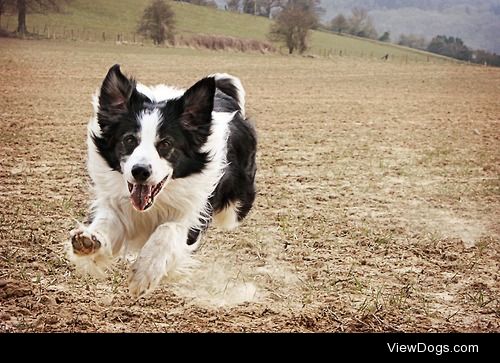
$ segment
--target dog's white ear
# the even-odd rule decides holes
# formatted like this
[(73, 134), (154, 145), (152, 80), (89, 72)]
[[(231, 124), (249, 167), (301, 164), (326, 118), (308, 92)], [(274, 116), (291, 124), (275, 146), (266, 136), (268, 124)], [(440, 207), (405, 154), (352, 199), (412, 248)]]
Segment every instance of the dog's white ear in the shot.
[(199, 81), (185, 92), (183, 96), (182, 95), (183, 104), (182, 125), (189, 130), (193, 130), (205, 125), (210, 125), (212, 117), (211, 115), (214, 105), (214, 98), (216, 87), (215, 79), (212, 76)]
[(99, 108), (101, 111), (116, 112), (122, 112), (127, 110), (129, 100), (135, 88), (135, 81), (129, 79), (122, 73), (118, 64), (116, 64), (110, 68), (102, 84), (99, 96)]

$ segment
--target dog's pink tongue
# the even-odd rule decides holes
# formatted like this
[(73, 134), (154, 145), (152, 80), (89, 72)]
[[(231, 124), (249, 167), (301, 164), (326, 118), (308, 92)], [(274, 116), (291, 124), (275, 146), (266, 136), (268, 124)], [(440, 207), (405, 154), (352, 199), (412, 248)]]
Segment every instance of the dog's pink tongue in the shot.
[(137, 210), (142, 211), (144, 210), (149, 201), (152, 188), (152, 186), (139, 184), (134, 184), (130, 195), (132, 204)]

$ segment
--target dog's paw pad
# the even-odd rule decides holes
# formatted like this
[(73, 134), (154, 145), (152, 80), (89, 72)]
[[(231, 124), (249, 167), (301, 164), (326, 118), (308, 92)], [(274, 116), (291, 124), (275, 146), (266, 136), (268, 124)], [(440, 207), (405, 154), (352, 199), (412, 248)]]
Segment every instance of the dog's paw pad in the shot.
[(82, 231), (77, 231), (79, 232), (74, 233), (71, 238), (71, 242), (73, 247), (73, 252), (78, 255), (89, 255), (94, 253), (101, 247), (101, 243), (95, 235), (86, 233)]

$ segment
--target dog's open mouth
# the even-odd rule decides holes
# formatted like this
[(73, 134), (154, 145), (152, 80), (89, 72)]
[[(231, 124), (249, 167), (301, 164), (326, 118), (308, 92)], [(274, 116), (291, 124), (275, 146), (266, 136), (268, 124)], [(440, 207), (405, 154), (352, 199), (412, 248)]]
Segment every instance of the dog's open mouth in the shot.
[(162, 189), (164, 185), (168, 178), (168, 175), (159, 183), (155, 185), (139, 184), (133, 184), (127, 181), (130, 195), (131, 202), (135, 209), (139, 211), (144, 211), (151, 207), (154, 203), (154, 199)]

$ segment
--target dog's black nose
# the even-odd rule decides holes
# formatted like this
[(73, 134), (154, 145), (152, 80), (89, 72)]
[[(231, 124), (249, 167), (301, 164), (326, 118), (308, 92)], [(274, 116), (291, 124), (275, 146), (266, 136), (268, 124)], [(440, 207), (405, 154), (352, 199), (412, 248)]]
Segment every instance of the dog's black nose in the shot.
[(151, 175), (152, 170), (150, 165), (138, 164), (137, 164), (132, 167), (132, 171), (131, 171), (133, 176), (137, 182), (145, 182)]

